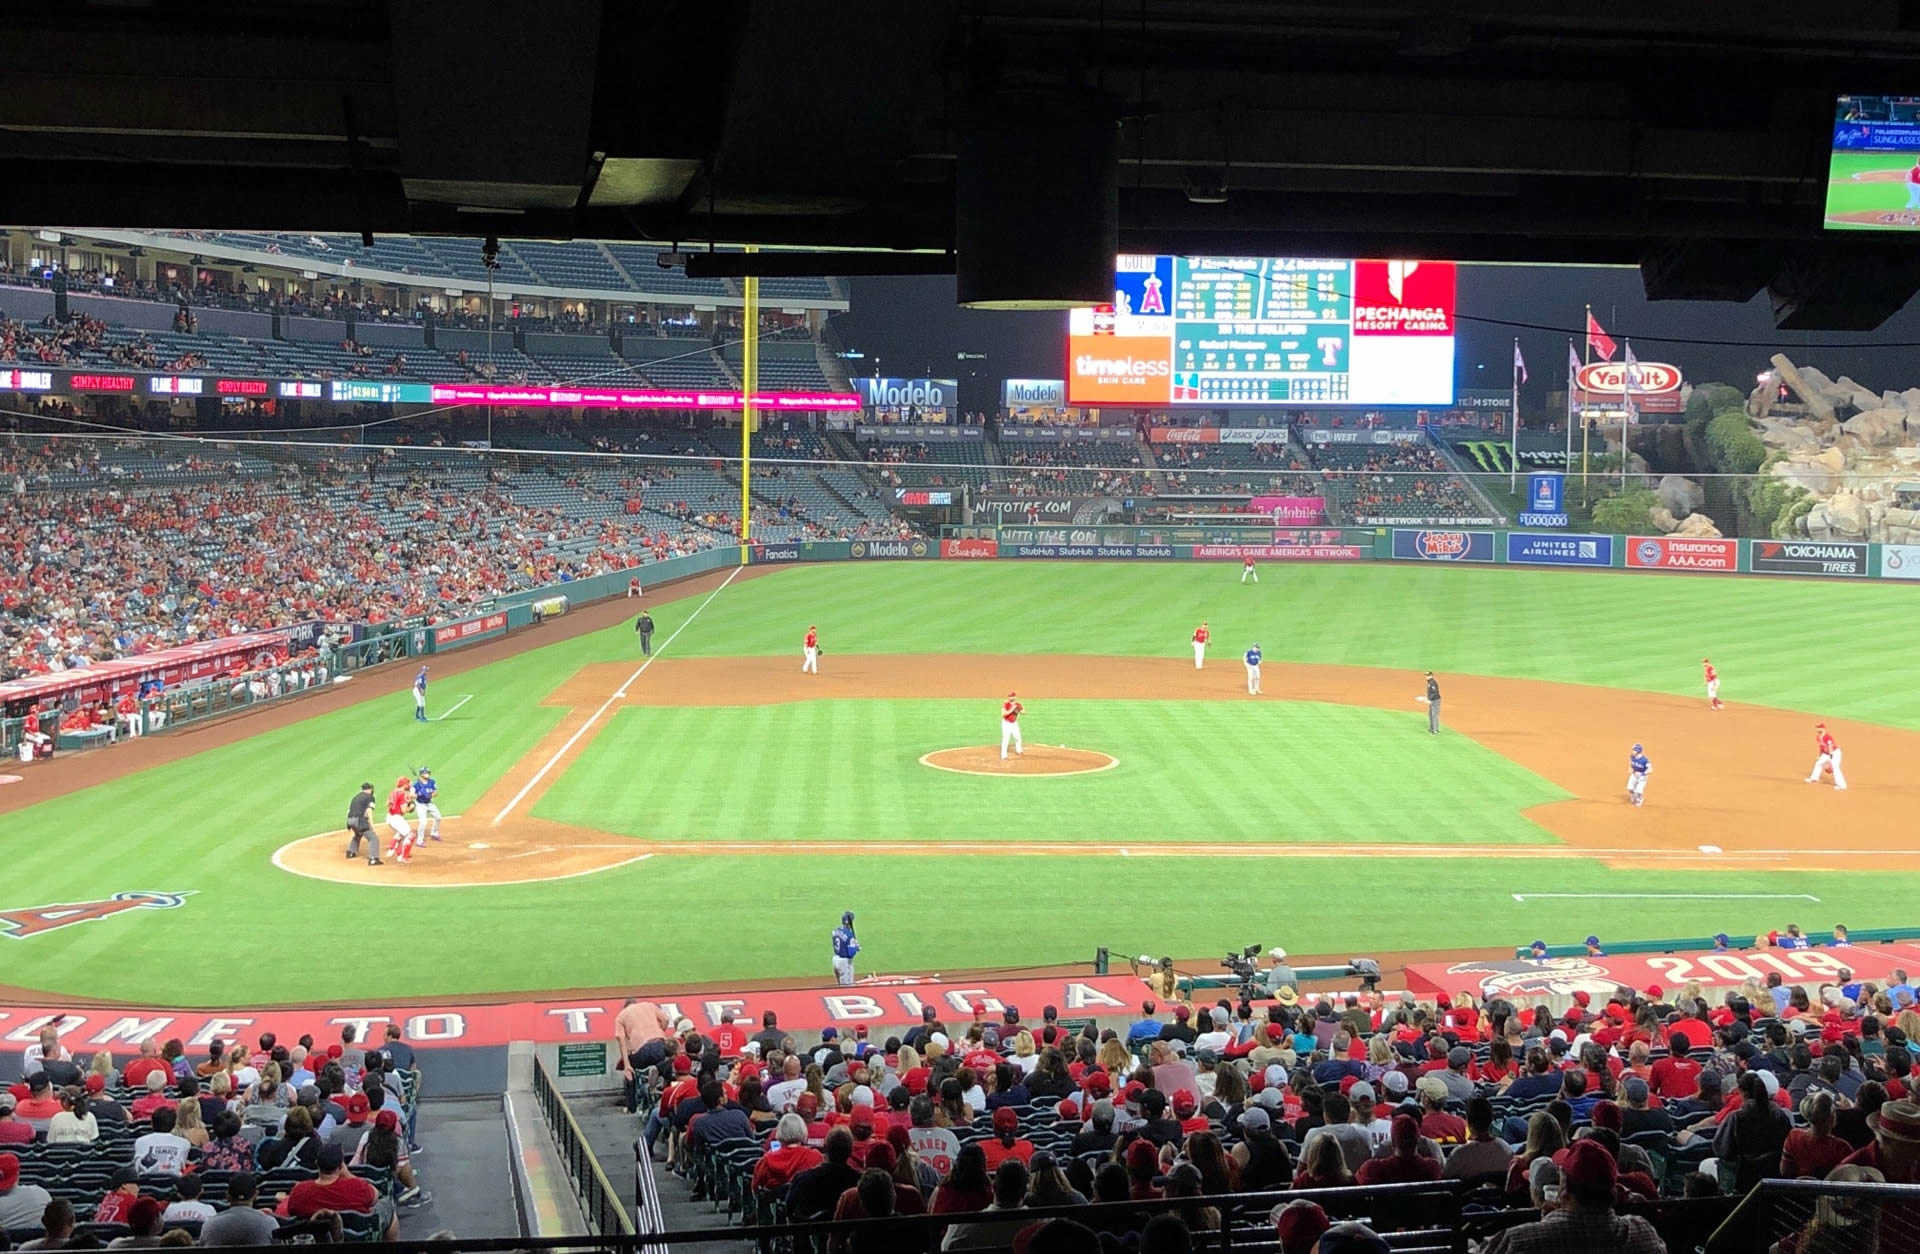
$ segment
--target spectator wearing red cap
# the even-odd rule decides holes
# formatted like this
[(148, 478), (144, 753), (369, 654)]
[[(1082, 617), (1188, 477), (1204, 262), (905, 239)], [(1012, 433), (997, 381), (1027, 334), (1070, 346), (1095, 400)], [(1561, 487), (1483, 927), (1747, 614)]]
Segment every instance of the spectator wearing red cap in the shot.
[(996, 1170), (1002, 1162), (1012, 1158), (1024, 1163), (1030, 1163), (1034, 1150), (1032, 1143), (1019, 1135), (1020, 1124), (1017, 1112), (1008, 1106), (994, 1110), (992, 1123), (993, 1137), (981, 1143), (989, 1171)]
[(1271, 1215), (1281, 1254), (1312, 1254), (1320, 1237), (1328, 1230), (1330, 1223), (1325, 1211), (1317, 1203), (1304, 1199), (1296, 1199), (1274, 1208)]
[(0, 1154), (0, 1229), (9, 1230), (40, 1226), (42, 1216), (51, 1198), (49, 1192), (40, 1186), (20, 1183), (20, 1161), (17, 1155), (6, 1151)]
[(1366, 1186), (1385, 1184), (1429, 1181), (1438, 1179), (1442, 1170), (1440, 1161), (1420, 1155), (1421, 1125), (1411, 1114), (1401, 1114), (1392, 1119), (1388, 1154), (1365, 1162), (1355, 1177), (1356, 1183)]
[(1182, 1089), (1172, 1096), (1171, 1107), (1173, 1116), (1178, 1122), (1183, 1136), (1207, 1131), (1210, 1125), (1208, 1118), (1199, 1113), (1199, 1103), (1193, 1094)]
[(1648, 1222), (1638, 1216), (1621, 1216), (1613, 1212), (1617, 1171), (1614, 1160), (1601, 1145), (1589, 1140), (1578, 1142), (1566, 1152), (1563, 1164), (1564, 1188), (1560, 1207), (1538, 1222), (1511, 1227), (1496, 1234), (1487, 1245), (1488, 1254), (1666, 1254), (1666, 1246)]
[(1160, 1149), (1148, 1140), (1135, 1140), (1126, 1146), (1121, 1163), (1129, 1176), (1129, 1196), (1133, 1201), (1150, 1200), (1160, 1196), (1159, 1190), (1152, 1182), (1161, 1172)]
[(1180, 1041), (1191, 1046), (1197, 1038), (1198, 1032), (1191, 1024), (1191, 1007), (1183, 1003), (1174, 1005), (1172, 1012), (1174, 1020), (1161, 1026), (1157, 1038), (1162, 1041)]

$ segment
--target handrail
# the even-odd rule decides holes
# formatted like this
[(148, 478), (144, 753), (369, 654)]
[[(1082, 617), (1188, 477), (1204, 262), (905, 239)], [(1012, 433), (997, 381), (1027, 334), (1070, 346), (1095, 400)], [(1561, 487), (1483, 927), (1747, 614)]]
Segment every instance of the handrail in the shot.
[[(1610, 955), (1636, 953), (1666, 953), (1714, 950), (1715, 937), (1684, 937), (1639, 941), (1606, 941), (1605, 947)], [(1893, 943), (1920, 938), (1920, 928), (1861, 928), (1850, 930), (1848, 940), (1853, 944)], [(1584, 952), (1584, 946), (1576, 943), (1548, 946), (1547, 956), (1576, 956)], [(1747, 937), (1731, 937), (1730, 951), (1742, 952), (1770, 948), (1764, 944), (1753, 944)], [(1811, 948), (1835, 949), (1830, 940), (1809, 938)], [(1532, 956), (1528, 946), (1517, 946), (1514, 951), (1515, 959), (1526, 959)]]
[(543, 1060), (536, 1053), (533, 1065), (533, 1089), (543, 1115), (559, 1149), (570, 1180), (590, 1222), (598, 1233), (607, 1237), (632, 1237), (636, 1235), (634, 1224), (600, 1165), (564, 1098), (555, 1087)]

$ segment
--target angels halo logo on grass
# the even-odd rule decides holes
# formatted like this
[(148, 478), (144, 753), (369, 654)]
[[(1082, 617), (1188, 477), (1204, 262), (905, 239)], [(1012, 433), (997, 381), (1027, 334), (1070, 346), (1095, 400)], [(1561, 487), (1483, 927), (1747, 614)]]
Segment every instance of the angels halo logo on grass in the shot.
[(107, 899), (0, 909), (0, 936), (18, 940), (86, 922), (108, 918), (131, 910), (179, 908), (193, 891), (173, 893), (135, 891), (118, 893)]

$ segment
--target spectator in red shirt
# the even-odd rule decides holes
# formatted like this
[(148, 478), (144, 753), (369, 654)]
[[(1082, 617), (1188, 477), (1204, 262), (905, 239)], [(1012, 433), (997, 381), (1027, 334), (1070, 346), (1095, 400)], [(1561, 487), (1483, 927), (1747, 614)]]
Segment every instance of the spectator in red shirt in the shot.
[(381, 1240), (398, 1240), (397, 1213), (390, 1203), (383, 1202), (372, 1183), (346, 1172), (341, 1147), (327, 1143), (319, 1149), (316, 1162), (318, 1174), (314, 1180), (297, 1182), (287, 1196), (285, 1206), (288, 1214), (305, 1220), (321, 1210), (346, 1211), (375, 1214), (381, 1222)]
[(1802, 1103), (1801, 1112), (1808, 1122), (1808, 1127), (1794, 1129), (1788, 1133), (1780, 1154), (1780, 1176), (1787, 1178), (1809, 1177), (1821, 1180), (1853, 1152), (1853, 1146), (1834, 1133), (1836, 1114), (1834, 1095), (1824, 1090), (1809, 1095)]
[(127, 1223), (130, 1209), (139, 1195), (139, 1179), (134, 1167), (126, 1166), (117, 1169), (111, 1177), (108, 1191), (96, 1206), (92, 1215), (92, 1223)]
[(1652, 1063), (1648, 1079), (1652, 1091), (1662, 1099), (1675, 1100), (1691, 1097), (1696, 1091), (1702, 1066), (1686, 1056), (1692, 1045), (1692, 1038), (1685, 1032), (1675, 1030), (1668, 1033), (1669, 1056)]
[(170, 1078), (172, 1069), (160, 1058), (158, 1044), (151, 1038), (142, 1041), (139, 1047), (139, 1056), (124, 1069), (121, 1082), (128, 1088), (138, 1090), (145, 1088), (148, 1075), (156, 1072)]
[(1423, 1076), (1417, 1085), (1422, 1111), (1419, 1126), (1420, 1133), (1438, 1143), (1464, 1143), (1467, 1139), (1467, 1128), (1464, 1119), (1443, 1110), (1447, 1100), (1447, 1089), (1437, 1076)]
[(23, 1120), (16, 1118), (14, 1113), (17, 1100), (11, 1092), (0, 1090), (0, 1144), (24, 1144), (34, 1141), (36, 1134), (34, 1128)]
[(1032, 1143), (1019, 1135), (1019, 1121), (1017, 1113), (1012, 1107), (1003, 1106), (995, 1110), (993, 1116), (993, 1138), (981, 1143), (986, 1159), (987, 1170), (995, 1171), (1000, 1163), (1010, 1158), (1016, 1158), (1023, 1163), (1030, 1163), (1034, 1150)]
[(757, 1191), (768, 1189), (784, 1189), (798, 1173), (818, 1165), (823, 1160), (821, 1152), (807, 1144), (807, 1125), (798, 1114), (790, 1113), (783, 1116), (776, 1127), (773, 1140), (779, 1148), (769, 1148), (756, 1164), (752, 1178), (753, 1188)]
[(1365, 1186), (1384, 1184), (1430, 1181), (1438, 1179), (1442, 1169), (1438, 1160), (1420, 1155), (1421, 1126), (1411, 1114), (1396, 1115), (1391, 1124), (1390, 1153), (1386, 1156), (1371, 1159), (1361, 1167), (1355, 1178), (1356, 1183)]

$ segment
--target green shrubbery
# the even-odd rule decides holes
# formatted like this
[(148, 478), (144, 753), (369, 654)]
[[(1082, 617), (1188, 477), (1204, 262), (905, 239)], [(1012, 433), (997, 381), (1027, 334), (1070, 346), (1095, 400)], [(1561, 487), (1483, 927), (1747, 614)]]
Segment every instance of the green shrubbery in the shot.
[(1644, 489), (1636, 489), (1620, 494), (1610, 495), (1595, 501), (1592, 510), (1592, 528), (1595, 532), (1634, 535), (1655, 533), (1650, 512), (1659, 504), (1654, 492)]
[(1785, 456), (1781, 453), (1775, 453), (1764, 460), (1760, 468), (1763, 474), (1744, 488), (1747, 507), (1753, 527), (1771, 537), (1780, 538), (1795, 534), (1794, 524), (1811, 510), (1814, 500), (1806, 490), (1764, 472)]

